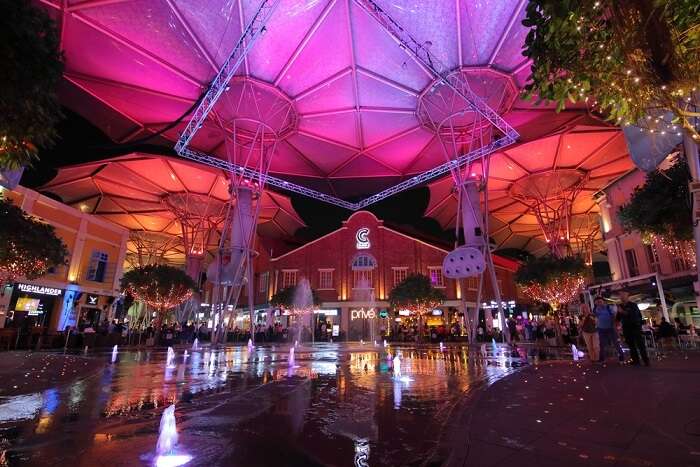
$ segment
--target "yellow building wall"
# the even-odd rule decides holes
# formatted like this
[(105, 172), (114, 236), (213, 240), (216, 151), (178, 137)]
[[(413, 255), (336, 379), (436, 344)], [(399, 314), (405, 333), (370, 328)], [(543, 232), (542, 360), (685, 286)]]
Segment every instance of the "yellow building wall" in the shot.
[(74, 209), (67, 206), (59, 208), (48, 204), (38, 199), (34, 204), (30, 212), (34, 216), (41, 218), (45, 221), (55, 226), (58, 224), (74, 230), (78, 230), (80, 223), (80, 213)]

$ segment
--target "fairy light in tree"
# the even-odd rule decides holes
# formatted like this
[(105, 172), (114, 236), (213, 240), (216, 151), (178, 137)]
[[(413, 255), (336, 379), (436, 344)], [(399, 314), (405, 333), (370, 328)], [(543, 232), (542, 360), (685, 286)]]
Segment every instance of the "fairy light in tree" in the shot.
[(23, 256), (11, 242), (7, 247), (8, 254), (4, 255), (10, 260), (0, 263), (0, 284), (10, 284), (15, 282), (21, 278), (34, 278), (47, 273), (48, 269), (49, 258), (39, 259), (35, 257)]
[(192, 296), (192, 289), (184, 285), (177, 286), (173, 285), (167, 291), (161, 291), (158, 282), (141, 286), (129, 285), (126, 290), (129, 294), (133, 295), (136, 300), (144, 302), (149, 306), (161, 311), (167, 310), (173, 308), (187, 300)]
[(522, 292), (528, 297), (538, 302), (547, 303), (556, 311), (561, 305), (571, 303), (576, 299), (586, 281), (582, 275), (570, 274), (565, 273), (557, 277), (550, 280), (546, 284), (532, 283), (521, 287)]

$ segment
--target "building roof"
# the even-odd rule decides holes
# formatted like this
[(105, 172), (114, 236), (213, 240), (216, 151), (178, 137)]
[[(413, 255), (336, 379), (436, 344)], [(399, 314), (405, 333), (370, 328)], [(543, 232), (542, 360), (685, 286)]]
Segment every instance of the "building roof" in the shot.
[[(412, 241), (417, 242), (446, 254), (452, 251), (450, 247), (442, 242), (426, 240), (401, 231), (399, 227), (397, 228), (385, 226), (383, 221), (379, 219), (372, 213), (368, 211), (357, 211), (346, 220), (341, 227), (307, 243), (270, 259), (273, 261), (278, 261), (283, 258), (303, 251), (306, 248), (315, 243), (348, 229), (347, 224), (354, 216), (371, 216), (378, 224), (378, 228), (406, 238)], [(518, 269), (520, 262), (494, 254), (493, 256), (494, 264), (500, 267), (514, 271)]]

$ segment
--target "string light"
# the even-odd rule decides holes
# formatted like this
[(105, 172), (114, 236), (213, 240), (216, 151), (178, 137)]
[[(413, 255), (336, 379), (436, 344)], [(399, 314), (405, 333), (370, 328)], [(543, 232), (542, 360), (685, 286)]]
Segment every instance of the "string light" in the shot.
[(563, 274), (551, 280), (544, 284), (536, 283), (532, 283), (521, 287), (522, 292), (530, 298), (536, 301), (549, 304), (556, 311), (561, 305), (570, 303), (575, 300), (585, 283), (585, 279), (582, 275), (572, 274)]
[(696, 253), (695, 242), (691, 240), (676, 240), (670, 237), (648, 233), (646, 233), (641, 237), (644, 243), (652, 246), (657, 245), (667, 252), (669, 257), (676, 259), (680, 259), (692, 269), (696, 269)]

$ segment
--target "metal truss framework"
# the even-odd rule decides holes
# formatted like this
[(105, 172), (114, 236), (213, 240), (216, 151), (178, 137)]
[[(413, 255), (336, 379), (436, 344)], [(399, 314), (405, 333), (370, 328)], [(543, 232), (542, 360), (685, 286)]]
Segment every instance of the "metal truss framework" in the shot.
[(281, 0), (263, 0), (260, 6), (240, 37), (232, 52), (223, 64), (215, 77), (212, 81), (206, 93), (197, 107), (175, 146), (175, 150), (179, 153), (186, 148), (217, 102), (256, 41), (266, 30), (265, 25)]
[[(387, 189), (354, 203), (276, 177), (265, 175), (265, 182), (272, 186), (354, 211), (359, 210), (393, 195), (419, 185), (485, 156), (516, 141), (520, 135), (504, 119), (471, 90), (466, 78), (460, 73), (453, 73), (422, 44), (414, 38), (372, 0), (354, 0), (356, 4), (365, 10), (399, 45), (403, 49), (439, 82), (450, 88), (456, 95), (463, 99), (466, 106), (490, 124), (502, 134), (489, 143), (399, 183)], [(190, 149), (189, 144), (227, 87), (231, 79), (258, 37), (266, 31), (265, 25), (281, 0), (263, 0), (259, 8), (241, 36), (234, 49), (217, 74), (175, 146), (176, 152), (182, 157), (225, 170), (253, 179), (261, 178), (261, 174), (255, 170)]]

